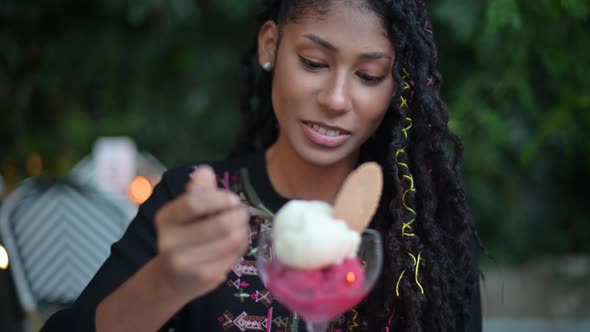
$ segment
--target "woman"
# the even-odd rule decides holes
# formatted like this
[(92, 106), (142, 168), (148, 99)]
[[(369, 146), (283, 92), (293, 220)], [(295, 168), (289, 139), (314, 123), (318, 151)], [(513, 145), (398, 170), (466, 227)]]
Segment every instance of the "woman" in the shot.
[[(374, 290), (364, 302), (333, 323), (332, 330), (405, 331), (481, 331), (481, 323), (476, 258), (477, 236), (468, 211), (460, 173), (461, 142), (447, 127), (449, 114), (438, 94), (441, 80), (436, 70), (436, 51), (424, 1), (283, 0), (263, 2), (256, 45), (243, 59), (243, 126), (231, 158), (197, 167), (178, 168), (167, 172), (149, 200), (145, 203), (121, 240), (113, 246), (111, 255), (72, 307), (53, 316), (43, 330), (147, 331), (161, 329), (167, 331), (296, 331), (302, 323), (271, 297), (260, 283), (252, 264), (256, 249), (256, 226), (269, 222), (255, 216), (250, 219), (238, 201), (274, 212), (290, 198), (332, 202), (345, 177), (362, 161), (375, 160), (384, 168), (384, 191), (378, 212), (370, 227), (381, 231), (386, 246), (383, 274)], [(452, 155), (446, 148), (449, 140), (456, 144)]]

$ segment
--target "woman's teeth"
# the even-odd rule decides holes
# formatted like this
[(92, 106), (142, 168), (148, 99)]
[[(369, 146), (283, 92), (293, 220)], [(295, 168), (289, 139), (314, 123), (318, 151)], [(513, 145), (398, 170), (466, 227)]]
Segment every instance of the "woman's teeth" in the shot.
[(315, 124), (311, 125), (312, 129), (321, 134), (326, 136), (330, 136), (333, 137), (341, 135), (341, 133), (340, 131), (330, 130)]

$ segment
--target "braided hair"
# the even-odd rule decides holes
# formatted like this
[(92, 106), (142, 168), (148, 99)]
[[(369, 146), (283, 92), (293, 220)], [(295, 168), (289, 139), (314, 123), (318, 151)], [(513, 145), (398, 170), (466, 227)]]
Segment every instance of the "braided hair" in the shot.
[[(384, 189), (380, 206), (370, 227), (379, 230), (384, 239), (384, 264), (382, 273), (375, 290), (347, 316), (349, 330), (390, 331), (465, 331), (469, 325), (471, 299), (477, 285), (477, 274), (473, 267), (472, 244), (480, 244), (467, 206), (461, 174), (462, 141), (448, 129), (449, 113), (439, 94), (442, 78), (436, 68), (437, 54), (425, 2), (420, 0), (371, 0), (359, 1), (341, 0), (376, 14), (390, 36), (396, 55), (393, 65), (393, 76), (397, 86), (394, 97), (381, 124), (373, 137), (361, 147), (360, 161), (373, 160), (381, 164), (384, 171)], [(277, 138), (278, 130), (271, 103), (272, 74), (262, 71), (256, 61), (257, 44), (256, 39), (242, 59), (241, 67), (242, 87), (240, 102), (242, 126), (231, 154), (241, 154), (268, 148)], [(334, 0), (266, 0), (261, 3), (258, 19), (260, 26), (269, 19), (280, 25), (295, 21), (310, 10), (320, 18), (328, 12)], [(454, 149), (449, 151), (448, 142), (453, 143)]]

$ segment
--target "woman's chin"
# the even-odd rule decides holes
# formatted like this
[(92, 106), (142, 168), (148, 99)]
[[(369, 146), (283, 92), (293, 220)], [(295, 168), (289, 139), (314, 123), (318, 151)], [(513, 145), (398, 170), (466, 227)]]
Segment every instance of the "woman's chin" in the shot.
[(356, 164), (358, 157), (358, 153), (342, 147), (339, 148), (335, 149), (316, 148), (312, 149), (303, 149), (298, 154), (309, 164), (320, 167), (329, 167), (334, 166), (345, 163), (346, 164)]

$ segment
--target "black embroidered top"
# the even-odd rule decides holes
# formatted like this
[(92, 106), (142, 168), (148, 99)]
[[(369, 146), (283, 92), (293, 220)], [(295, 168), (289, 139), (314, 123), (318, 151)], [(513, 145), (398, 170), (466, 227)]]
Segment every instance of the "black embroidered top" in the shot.
[[(235, 263), (224, 284), (205, 296), (194, 300), (183, 308), (163, 327), (161, 331), (179, 331), (208, 332), (223, 331), (232, 332), (255, 331), (290, 332), (305, 331), (302, 320), (295, 314), (288, 311), (265, 289), (258, 276), (255, 261), (257, 246), (257, 233), (260, 228), (270, 227), (270, 221), (253, 215), (250, 222), (250, 245), (246, 255)], [(94, 318), (97, 304), (157, 254), (154, 215), (160, 207), (183, 192), (194, 166), (188, 166), (167, 171), (151, 196), (140, 208), (138, 213), (121, 239), (112, 246), (111, 254), (79, 297), (72, 306), (53, 315), (46, 323), (41, 331), (94, 331)], [(215, 170), (219, 181), (219, 185), (238, 194), (243, 202), (273, 214), (288, 201), (276, 192), (267, 174), (264, 151), (251, 155), (227, 160), (220, 162), (209, 163)], [(332, 323), (330, 330), (334, 332), (347, 332), (346, 319), (341, 318)], [(474, 306), (477, 322), (481, 327), (480, 304)]]
[[(190, 303), (178, 312), (161, 330), (166, 331), (202, 331), (206, 332), (221, 331), (235, 332), (242, 331), (304, 331), (301, 320), (278, 303), (264, 287), (258, 276), (255, 261), (257, 242), (256, 236), (259, 228), (270, 227), (270, 221), (253, 215), (250, 224), (250, 246), (246, 255), (235, 263), (227, 278), (227, 282), (209, 294)], [(150, 198), (141, 206), (138, 213), (121, 239), (111, 247), (111, 254), (81, 295), (71, 307), (55, 314), (47, 322), (41, 331), (93, 331), (95, 310), (99, 302), (121, 284), (157, 253), (154, 215), (160, 207), (183, 192), (193, 167), (188, 166), (167, 171)], [(243, 202), (265, 210), (272, 214), (288, 201), (276, 193), (268, 178), (263, 152), (252, 155), (210, 164), (217, 173), (219, 185), (238, 194)]]

